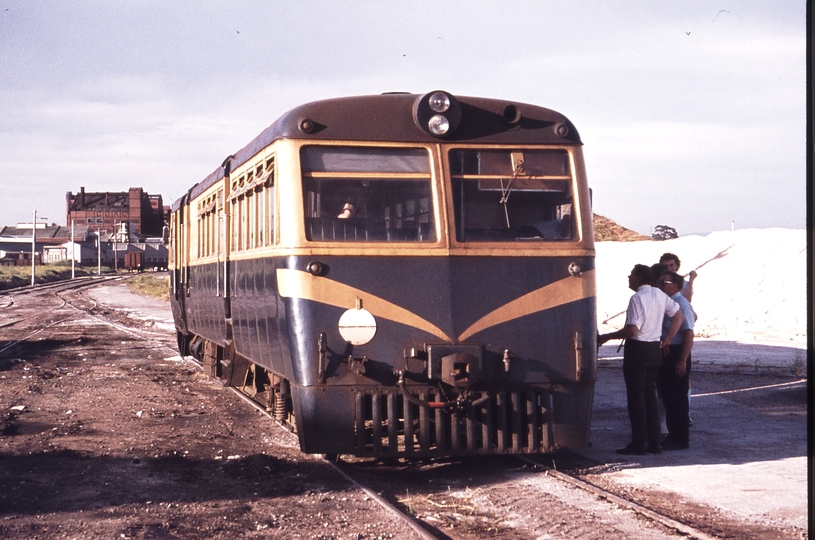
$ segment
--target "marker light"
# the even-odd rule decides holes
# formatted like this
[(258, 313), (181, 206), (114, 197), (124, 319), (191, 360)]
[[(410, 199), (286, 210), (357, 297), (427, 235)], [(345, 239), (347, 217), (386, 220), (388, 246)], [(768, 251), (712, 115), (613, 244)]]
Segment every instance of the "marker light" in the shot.
[(434, 92), (430, 97), (428, 103), (432, 110), (438, 113), (442, 113), (448, 110), (450, 106), (450, 100), (446, 93), (440, 92)]
[(352, 308), (343, 313), (338, 322), (338, 329), (342, 337), (345, 341), (354, 345), (364, 345), (371, 341), (375, 335), (377, 330), (377, 324), (372, 314), (367, 310), (360, 308)]
[(307, 118), (300, 121), (299, 126), (300, 130), (306, 133), (312, 133), (316, 127), (314, 123), (311, 119)]
[(447, 118), (439, 114), (437, 114), (430, 118), (428, 122), (428, 128), (432, 134), (438, 136), (442, 136), (446, 134), (449, 130), (450, 124)]

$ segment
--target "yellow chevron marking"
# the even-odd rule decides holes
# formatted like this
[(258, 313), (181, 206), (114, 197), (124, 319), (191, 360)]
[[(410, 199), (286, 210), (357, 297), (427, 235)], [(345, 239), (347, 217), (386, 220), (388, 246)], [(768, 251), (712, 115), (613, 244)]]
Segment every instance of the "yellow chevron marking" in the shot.
[[(358, 299), (362, 299), (364, 307), (375, 316), (401, 323), (421, 329), (447, 342), (453, 341), (447, 334), (432, 323), (401, 307), (364, 291), (327, 278), (314, 276), (304, 271), (289, 269), (277, 269), (278, 290), (281, 297), (301, 298), (339, 307), (349, 309), (355, 306)], [(571, 276), (545, 286), (518, 298), (500, 307), (478, 320), (460, 335), (457, 342), (463, 342), (477, 333), (490, 327), (528, 315), (596, 295), (595, 270), (588, 270), (579, 277)]]
[(493, 326), (531, 314), (596, 295), (595, 270), (590, 270), (585, 272), (579, 277), (570, 276), (533, 291), (510, 302), (494, 310), (477, 321), (462, 333), (458, 338), (458, 342), (462, 342), (480, 331)]
[(327, 278), (314, 276), (304, 271), (289, 269), (277, 269), (278, 290), (281, 297), (298, 298), (306, 299), (342, 308), (350, 309), (356, 306), (357, 299), (361, 299), (363, 307), (375, 316), (390, 320), (421, 329), (433, 335), (446, 342), (453, 341), (443, 331), (428, 321), (401, 307), (364, 291)]

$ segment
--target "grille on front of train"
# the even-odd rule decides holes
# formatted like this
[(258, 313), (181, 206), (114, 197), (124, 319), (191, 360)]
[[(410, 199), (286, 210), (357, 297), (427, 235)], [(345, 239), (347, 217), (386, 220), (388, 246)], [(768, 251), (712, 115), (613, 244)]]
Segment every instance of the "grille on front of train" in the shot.
[[(386, 457), (413, 457), (437, 455), (523, 453), (547, 452), (554, 450), (554, 433), (551, 392), (543, 390), (495, 393), (482, 405), (463, 410), (453, 411), (410, 403), (400, 392), (356, 392), (355, 454), (359, 456)], [(443, 398), (436, 392), (431, 391), (417, 396), (424, 402), (434, 402)]]

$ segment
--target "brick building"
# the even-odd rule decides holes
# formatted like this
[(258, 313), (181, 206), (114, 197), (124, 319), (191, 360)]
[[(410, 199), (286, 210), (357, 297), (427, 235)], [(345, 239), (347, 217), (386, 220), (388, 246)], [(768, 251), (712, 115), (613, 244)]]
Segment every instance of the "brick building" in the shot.
[(130, 188), (128, 192), (87, 192), (83, 186), (79, 193), (66, 192), (67, 210), (66, 225), (70, 226), (72, 220), (78, 225), (87, 225), (90, 229), (110, 232), (125, 230), (139, 236), (147, 236), (160, 237), (166, 218), (166, 212), (161, 195), (150, 195), (141, 188)]

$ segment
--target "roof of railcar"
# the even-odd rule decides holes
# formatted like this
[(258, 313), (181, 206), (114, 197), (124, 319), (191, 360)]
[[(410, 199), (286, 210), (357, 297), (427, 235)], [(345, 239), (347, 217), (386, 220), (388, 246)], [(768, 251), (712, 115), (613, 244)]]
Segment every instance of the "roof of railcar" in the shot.
[[(461, 121), (457, 129), (450, 135), (439, 139), (428, 134), (415, 124), (413, 114), (413, 105), (423, 95), (403, 93), (390, 93), (378, 95), (335, 98), (303, 104), (285, 113), (248, 144), (231, 157), (230, 169), (235, 169), (250, 159), (266, 146), (279, 139), (331, 140), (436, 143), (440, 142), (516, 144), (553, 144), (582, 145), (577, 129), (564, 115), (544, 107), (508, 100), (462, 96), (455, 96), (461, 106)], [(201, 193), (226, 174), (226, 162), (190, 191), (191, 198)], [(508, 107), (515, 107), (521, 118), (511, 123), (504, 116)], [(310, 120), (316, 128), (309, 133), (300, 130), (303, 120)], [(173, 204), (174, 211), (180, 201)]]

